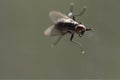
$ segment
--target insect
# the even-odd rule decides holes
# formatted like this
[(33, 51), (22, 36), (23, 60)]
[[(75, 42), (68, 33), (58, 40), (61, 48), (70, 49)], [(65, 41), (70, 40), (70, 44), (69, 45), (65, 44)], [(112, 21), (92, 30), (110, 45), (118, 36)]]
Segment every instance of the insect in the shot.
[(73, 41), (74, 36), (75, 32), (79, 37), (82, 37), (85, 32), (85, 31), (89, 31), (93, 29), (89, 28), (85, 28), (87, 27), (80, 22), (79, 24), (76, 20), (77, 15), (78, 16), (82, 16), (86, 10), (86, 7), (83, 7), (83, 10), (78, 14), (74, 14), (73, 11), (74, 4), (72, 2), (70, 5), (70, 13), (69, 11), (68, 16), (60, 12), (56, 11), (52, 11), (49, 13), (49, 17), (50, 17), (54, 24), (46, 29), (44, 32), (44, 35), (47, 36), (55, 36), (59, 35), (60, 37), (58, 39), (53, 45), (54, 46), (58, 43), (63, 36), (69, 33), (70, 35), (71, 33), (70, 41), (77, 45), (79, 45), (82, 53), (86, 53), (85, 52), (82, 47), (82, 46), (79, 42), (75, 41)]

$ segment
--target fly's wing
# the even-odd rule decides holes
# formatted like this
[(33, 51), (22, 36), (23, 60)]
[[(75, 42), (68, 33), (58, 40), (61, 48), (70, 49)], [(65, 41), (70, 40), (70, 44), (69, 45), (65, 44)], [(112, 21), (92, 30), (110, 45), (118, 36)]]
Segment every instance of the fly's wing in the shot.
[(47, 36), (56, 36), (61, 34), (59, 30), (56, 29), (54, 25), (53, 25), (49, 27), (44, 31), (44, 35)]
[[(51, 11), (49, 14), (49, 15), (51, 19), (54, 23), (55, 24), (57, 24), (58, 21), (62, 19), (65, 19), (63, 20), (68, 19), (70, 18), (60, 12), (56, 11)], [(57, 29), (55, 29), (57, 28), (53, 25), (49, 27), (45, 30), (44, 35), (47, 36), (56, 36), (61, 34), (61, 32)]]
[(49, 15), (51, 19), (55, 24), (61, 19), (66, 19), (70, 18), (60, 12), (56, 11), (51, 11), (49, 14)]

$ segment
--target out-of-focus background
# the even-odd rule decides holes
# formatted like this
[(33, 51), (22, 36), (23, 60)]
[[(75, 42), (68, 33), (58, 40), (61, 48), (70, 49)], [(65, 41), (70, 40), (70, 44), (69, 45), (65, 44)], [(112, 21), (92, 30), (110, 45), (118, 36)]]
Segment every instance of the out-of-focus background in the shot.
[[(17, 78), (23, 78), (28, 79), (33, 78), (37, 79), (42, 78), (74, 78), (78, 79), (89, 78), (120, 78), (120, 22), (120, 1), (118, 0), (0, 0), (0, 79), (4, 79)], [(75, 4), (74, 12), (80, 12), (85, 5), (87, 6), (87, 10), (83, 16), (76, 18), (78, 22), (82, 21), (87, 27), (92, 28), (94, 30), (90, 32), (86, 32), (86, 33), (82, 38), (78, 38), (77, 34), (74, 40), (81, 42), (86, 53), (82, 54), (79, 47), (69, 42), (70, 35), (68, 35), (64, 36), (60, 42), (56, 47), (52, 48), (50, 45), (55, 42), (58, 37), (47, 37), (43, 35), (44, 30), (48, 27), (53, 24), (48, 15), (50, 11), (55, 10), (62, 12), (66, 14), (69, 12), (69, 3), (74, 2)]]

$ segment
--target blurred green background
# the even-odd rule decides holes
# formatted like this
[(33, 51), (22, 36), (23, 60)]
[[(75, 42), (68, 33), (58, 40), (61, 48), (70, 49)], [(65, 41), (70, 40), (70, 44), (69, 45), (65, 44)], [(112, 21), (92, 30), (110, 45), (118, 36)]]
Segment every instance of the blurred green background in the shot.
[[(0, 79), (7, 78), (37, 78), (35, 79), (44, 78), (74, 78), (78, 79), (89, 78), (120, 78), (120, 22), (120, 0), (0, 0)], [(69, 40), (70, 35), (68, 35), (64, 36), (60, 42), (56, 47), (52, 48), (50, 45), (55, 42), (58, 37), (54, 37), (52, 38), (44, 36), (43, 33), (46, 28), (53, 24), (48, 15), (50, 11), (55, 10), (62, 12), (66, 14), (69, 12), (69, 3), (72, 3), (70, 2), (75, 2), (75, 7), (74, 12), (80, 12), (85, 4), (87, 6), (87, 10), (83, 16), (76, 18), (78, 22), (82, 21), (87, 27), (92, 28), (94, 30), (90, 32), (86, 32), (86, 33), (82, 38), (78, 38), (77, 34), (74, 40), (81, 42), (86, 52), (85, 54), (81, 54), (80, 49), (79, 47), (72, 44)]]

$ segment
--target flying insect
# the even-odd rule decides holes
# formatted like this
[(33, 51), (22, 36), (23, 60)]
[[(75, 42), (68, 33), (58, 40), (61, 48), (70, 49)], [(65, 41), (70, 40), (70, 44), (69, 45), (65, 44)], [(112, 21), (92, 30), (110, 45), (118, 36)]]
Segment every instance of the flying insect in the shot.
[(79, 42), (75, 41), (73, 41), (74, 36), (75, 32), (79, 37), (82, 37), (85, 32), (87, 31), (91, 31), (93, 29), (89, 28), (86, 28), (86, 26), (80, 22), (79, 24), (76, 20), (77, 15), (78, 16), (82, 16), (86, 10), (86, 7), (83, 7), (83, 9), (80, 13), (76, 14), (73, 13), (73, 9), (74, 5), (72, 2), (70, 5), (70, 13), (69, 11), (68, 15), (66, 15), (58, 11), (52, 11), (49, 13), (49, 17), (50, 17), (54, 24), (46, 29), (44, 32), (44, 35), (47, 36), (57, 36), (59, 35), (60, 37), (58, 39), (53, 45), (54, 46), (58, 43), (63, 36), (67, 34), (71, 34), (70, 41), (77, 45), (79, 45), (81, 49), (82, 53), (86, 53), (85, 52), (82, 47), (82, 46)]

